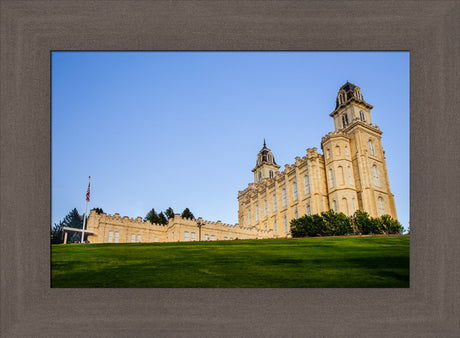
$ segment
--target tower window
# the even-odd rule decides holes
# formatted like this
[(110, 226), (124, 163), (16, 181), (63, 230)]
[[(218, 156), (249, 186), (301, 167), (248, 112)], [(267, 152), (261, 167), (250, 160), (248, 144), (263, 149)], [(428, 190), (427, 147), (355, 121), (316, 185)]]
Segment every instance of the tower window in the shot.
[(375, 156), (375, 152), (374, 147), (372, 140), (369, 140), (368, 143), (370, 155)]
[(308, 194), (310, 193), (310, 186), (309, 177), (307, 174), (305, 177), (305, 193)]
[(348, 166), (348, 173), (349, 183), (352, 184), (353, 184), (352, 177), (352, 173), (351, 168), (352, 167)]
[(342, 123), (344, 129), (349, 123), (348, 120), (348, 117), (346, 113), (345, 112), (342, 116)]
[(372, 170), (373, 171), (374, 183), (376, 186), (380, 186), (380, 183), (378, 170), (376, 166), (377, 165), (373, 165)]
[(251, 225), (252, 223), (252, 213), (250, 207), (248, 210), (248, 225)]
[(384, 215), (385, 211), (384, 206), (384, 202), (382, 198), (383, 197), (378, 197), (378, 206), (379, 214), (380, 216)]
[(331, 156), (331, 154), (330, 149), (327, 149), (327, 158), (330, 158)]
[(363, 121), (367, 121), (365, 119), (365, 115), (363, 111), (360, 111), (360, 120)]
[(329, 171), (330, 177), (330, 183), (331, 187), (334, 187), (334, 179), (332, 167)]
[(338, 168), (339, 174), (338, 173), (339, 178), (338, 176), (339, 185), (343, 185), (345, 181), (344, 180), (344, 171), (342, 166), (339, 166)]
[(272, 170), (270, 170), (269, 173), (269, 177), (272, 178), (274, 177), (274, 174)]
[(259, 176), (259, 181), (263, 180), (262, 179), (262, 175), (261, 171), (258, 172)]
[(333, 200), (333, 209), (336, 213), (338, 211), (337, 208), (337, 204), (336, 200)]

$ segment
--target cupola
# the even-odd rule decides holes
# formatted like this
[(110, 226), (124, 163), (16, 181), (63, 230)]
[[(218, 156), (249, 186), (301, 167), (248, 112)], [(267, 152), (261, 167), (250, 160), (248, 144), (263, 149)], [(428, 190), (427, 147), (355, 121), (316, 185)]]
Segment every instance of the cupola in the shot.
[(276, 164), (274, 156), (271, 150), (267, 148), (266, 143), (264, 138), (263, 148), (259, 152), (257, 156), (256, 167), (252, 170), (254, 173), (254, 181), (259, 182), (266, 178), (273, 178), (280, 167)]

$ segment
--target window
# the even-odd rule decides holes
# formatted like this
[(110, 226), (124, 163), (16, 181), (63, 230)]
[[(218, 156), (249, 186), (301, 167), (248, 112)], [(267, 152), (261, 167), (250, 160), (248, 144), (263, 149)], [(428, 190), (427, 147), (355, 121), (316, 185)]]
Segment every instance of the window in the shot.
[(330, 179), (330, 186), (333, 187), (334, 187), (334, 179), (332, 167), (329, 171)]
[(336, 212), (338, 212), (337, 208), (337, 204), (336, 200), (333, 200), (333, 210)]
[(252, 223), (252, 213), (250, 207), (248, 210), (248, 225), (251, 225)]
[(110, 242), (111, 244), (113, 236), (113, 232), (111, 231), (109, 231), (108, 236), (108, 242)]
[(268, 231), (268, 225), (269, 224), (265, 223), (265, 231)]
[(215, 241), (216, 239), (214, 235), (211, 235), (211, 241)]
[(228, 238), (226, 237), (224, 237), (223, 240), (228, 240)]
[(352, 198), (352, 204), (353, 212), (356, 211), (356, 202), (355, 198)]
[(365, 115), (363, 111), (360, 111), (359, 115), (360, 113), (360, 119), (361, 121), (365, 121)]
[(135, 241), (135, 234), (132, 234), (131, 237), (131, 242), (134, 243)]
[(272, 170), (270, 170), (269, 173), (269, 177), (272, 178), (274, 177), (274, 174)]
[(383, 199), (381, 198), (383, 197), (378, 197), (378, 204), (379, 216), (381, 216), (385, 214), (384, 203)]
[(347, 215), (349, 214), (348, 207), (347, 199), (345, 198), (343, 198), (342, 201), (342, 206), (343, 212)]
[(259, 208), (258, 204), (256, 207), (256, 220), (259, 221), (260, 217)]
[(287, 206), (287, 198), (286, 189), (283, 189), (283, 206)]
[(372, 140), (370, 140), (368, 141), (369, 151), (370, 155), (375, 156), (375, 152), (374, 147)]
[(331, 156), (331, 154), (330, 149), (327, 149), (327, 158), (330, 158)]
[(308, 194), (310, 193), (310, 186), (309, 177), (307, 174), (305, 177), (305, 193)]
[(276, 219), (275, 218), (274, 225), (274, 231), (276, 237), (278, 235), (278, 231)]
[(137, 235), (137, 242), (141, 242), (141, 235)]
[(376, 166), (377, 165), (373, 165), (372, 170), (373, 171), (374, 183), (376, 186), (380, 186), (380, 183), (378, 170)]
[(241, 216), (241, 226), (245, 227), (244, 226), (244, 216)]
[(206, 234), (204, 236), (205, 241), (209, 241), (209, 236), (210, 235)]
[(295, 217), (297, 220), (298, 216), (298, 209), (296, 206), (295, 211)]
[(260, 170), (258, 173), (259, 181), (263, 180), (262, 179), (262, 174)]
[(352, 175), (351, 167), (349, 165), (348, 167), (348, 173), (349, 183), (352, 184), (353, 184)]
[(264, 200), (264, 213), (266, 217), (268, 214), (268, 204), (267, 200)]
[(346, 113), (345, 112), (342, 116), (342, 123), (344, 129), (348, 124), (348, 117)]
[(185, 231), (184, 234), (184, 241), (187, 242), (189, 241), (189, 232)]
[(342, 166), (340, 166), (338, 167), (339, 175), (338, 179), (339, 181), (339, 185), (343, 185), (344, 183), (344, 171)]
[(345, 155), (349, 155), (349, 151), (347, 146), (345, 146)]
[(154, 237), (154, 242), (158, 242), (158, 237)]
[(286, 214), (284, 217), (285, 232), (286, 235), (288, 232), (288, 222)]
[(274, 211), (275, 211), (279, 210), (277, 208), (277, 201), (276, 194), (274, 194), (273, 197), (273, 205)]
[(115, 241), (113, 242), (118, 243), (119, 237), (120, 239), (120, 235), (117, 231), (115, 234)]
[(293, 184), (293, 196), (294, 200), (297, 200), (298, 198), (297, 184), (295, 181)]
[(307, 215), (311, 215), (311, 208), (309, 204), (307, 206)]
[(269, 153), (268, 155), (268, 162), (271, 162), (272, 158), (272, 157)]

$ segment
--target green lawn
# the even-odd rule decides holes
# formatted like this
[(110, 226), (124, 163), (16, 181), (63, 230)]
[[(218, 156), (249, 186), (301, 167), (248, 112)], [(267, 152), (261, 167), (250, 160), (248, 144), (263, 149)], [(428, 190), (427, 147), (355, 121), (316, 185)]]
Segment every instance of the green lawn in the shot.
[(52, 245), (52, 270), (51, 287), (105, 287), (148, 288), (152, 287), (189, 288), (193, 287), (207, 288), (211, 287), (228, 288), (240, 287), (251, 288), (341, 287), (409, 287), (409, 236), (377, 236), (375, 237), (335, 237), (288, 239), (226, 241), (212, 242), (154, 243), (65, 245)]

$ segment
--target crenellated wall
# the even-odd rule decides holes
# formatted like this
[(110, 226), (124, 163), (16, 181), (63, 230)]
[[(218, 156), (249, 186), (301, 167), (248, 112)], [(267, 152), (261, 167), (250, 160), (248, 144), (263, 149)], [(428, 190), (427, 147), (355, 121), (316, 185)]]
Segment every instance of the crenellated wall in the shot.
[(148, 221), (144, 221), (141, 217), (134, 218), (122, 217), (118, 214), (111, 215), (103, 213), (99, 214), (92, 210), (89, 216), (87, 226), (87, 230), (94, 233), (94, 235), (88, 235), (88, 240), (92, 243), (111, 243), (146, 242), (167, 242), (190, 241), (198, 241), (200, 234), (198, 224), (202, 224), (201, 229), (201, 240), (224, 240), (247, 239), (269, 238), (273, 237), (272, 231), (259, 230), (253, 227), (245, 227), (238, 224), (227, 224), (220, 221), (214, 222), (204, 220), (200, 218), (196, 220), (185, 219), (176, 214), (169, 221), (167, 225), (153, 224)]

